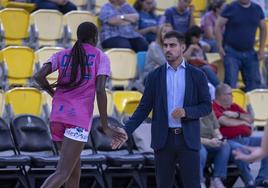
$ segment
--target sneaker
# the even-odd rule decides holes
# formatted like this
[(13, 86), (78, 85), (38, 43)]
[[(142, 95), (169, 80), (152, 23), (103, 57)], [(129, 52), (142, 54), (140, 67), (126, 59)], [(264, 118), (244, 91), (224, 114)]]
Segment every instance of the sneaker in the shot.
[(206, 188), (206, 187), (205, 183), (202, 183), (200, 184), (201, 188)]
[(256, 183), (258, 187), (261, 187), (268, 188), (268, 179), (266, 179), (261, 181), (257, 183)]
[(211, 182), (212, 187), (217, 188), (225, 188), (225, 185), (224, 187), (223, 183), (221, 179), (217, 177), (218, 178), (213, 178)]

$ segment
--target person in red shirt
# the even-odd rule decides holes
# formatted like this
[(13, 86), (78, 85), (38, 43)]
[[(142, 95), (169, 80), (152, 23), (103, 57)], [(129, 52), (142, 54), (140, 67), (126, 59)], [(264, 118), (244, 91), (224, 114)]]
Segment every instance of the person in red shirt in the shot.
[[(217, 86), (215, 93), (215, 99), (212, 105), (213, 110), (219, 122), (220, 126), (220, 131), (223, 137), (227, 138), (232, 150), (236, 150), (239, 149), (247, 153), (245, 146), (261, 146), (261, 137), (257, 137), (251, 136), (252, 132), (253, 116), (245, 111), (238, 105), (233, 102), (232, 89), (229, 85), (225, 84), (221, 84)], [(241, 171), (242, 177), (247, 187), (253, 187), (257, 186), (264, 187), (268, 187), (268, 156), (261, 161), (261, 167), (257, 176), (254, 184), (253, 178), (250, 172), (249, 166), (247, 162), (240, 160), (234, 160), (238, 167)]]

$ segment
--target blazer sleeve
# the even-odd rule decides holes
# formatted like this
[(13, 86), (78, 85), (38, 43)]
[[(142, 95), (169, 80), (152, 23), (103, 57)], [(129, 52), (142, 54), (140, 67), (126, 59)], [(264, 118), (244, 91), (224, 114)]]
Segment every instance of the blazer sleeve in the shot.
[(184, 108), (186, 116), (186, 117), (182, 119), (186, 119), (184, 120), (190, 119), (198, 119), (201, 117), (203, 117), (211, 113), (212, 109), (211, 104), (211, 97), (209, 92), (208, 83), (207, 79), (203, 72), (199, 71), (195, 73), (194, 73), (196, 77), (195, 79), (194, 86), (195, 87), (197, 88), (197, 93), (196, 93), (198, 100), (198, 104), (193, 106), (188, 106)]
[(152, 73), (150, 73), (146, 79), (145, 88), (143, 95), (139, 104), (137, 108), (133, 114), (130, 118), (126, 123), (124, 127), (125, 131), (126, 129), (127, 134), (132, 134), (135, 130), (135, 129), (139, 127), (139, 126), (148, 116), (152, 109), (153, 105), (154, 96), (153, 87), (154, 81), (153, 83)]

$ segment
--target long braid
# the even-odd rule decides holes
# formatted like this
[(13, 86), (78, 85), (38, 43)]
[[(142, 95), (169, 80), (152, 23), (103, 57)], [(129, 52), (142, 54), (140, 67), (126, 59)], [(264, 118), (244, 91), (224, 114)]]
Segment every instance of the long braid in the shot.
[[(87, 22), (83, 22), (85, 23), (80, 24), (77, 31), (77, 37), (78, 39), (71, 50), (70, 57), (71, 58), (68, 58), (64, 68), (62, 76), (60, 77), (56, 83), (51, 84), (52, 87), (57, 87), (71, 90), (77, 87), (78, 86), (80, 86), (85, 79), (86, 71), (88, 71), (88, 74), (91, 74), (90, 69), (86, 66), (87, 60), (86, 53), (83, 47), (83, 43), (89, 43), (94, 46), (96, 46), (98, 33), (97, 28), (93, 23)], [(68, 69), (71, 65), (71, 73), (69, 82), (65, 83), (59, 83), (63, 78), (66, 74)], [(77, 81), (79, 71), (80, 69), (80, 79)]]

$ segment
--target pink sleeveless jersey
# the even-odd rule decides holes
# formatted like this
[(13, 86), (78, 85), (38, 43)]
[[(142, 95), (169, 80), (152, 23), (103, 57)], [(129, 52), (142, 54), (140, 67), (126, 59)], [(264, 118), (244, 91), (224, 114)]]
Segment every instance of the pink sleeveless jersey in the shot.
[[(68, 90), (60, 88), (56, 88), (55, 94), (53, 98), (52, 105), (52, 109), (50, 118), (50, 122), (60, 122), (77, 126), (85, 129), (90, 131), (92, 120), (95, 94), (96, 90), (96, 77), (99, 75), (105, 75), (110, 76), (110, 62), (107, 56), (100, 50), (88, 44), (82, 44), (86, 52), (86, 64), (87, 70), (84, 77), (83, 82), (77, 87), (71, 90)], [(67, 65), (68, 60), (70, 56), (71, 49), (67, 49), (59, 52), (53, 55), (47, 62), (51, 63), (53, 72), (58, 70), (59, 75), (58, 78), (61, 81), (58, 83), (64, 83), (70, 79), (70, 75), (71, 69), (69, 65), (66, 72), (64, 69)]]

